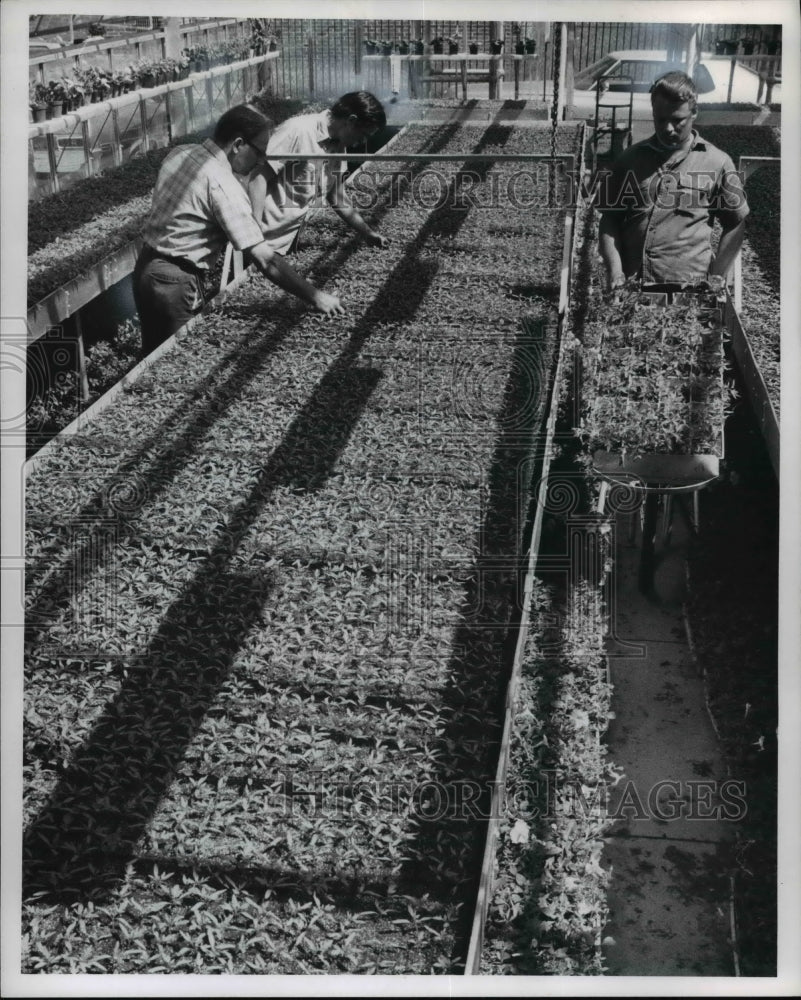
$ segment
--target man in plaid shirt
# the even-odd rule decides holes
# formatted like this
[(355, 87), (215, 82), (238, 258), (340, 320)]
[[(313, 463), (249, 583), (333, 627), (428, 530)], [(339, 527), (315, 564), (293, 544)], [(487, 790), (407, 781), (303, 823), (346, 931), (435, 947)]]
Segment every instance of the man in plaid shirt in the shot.
[(203, 279), (230, 240), (234, 248), (245, 252), (263, 274), (280, 287), (296, 295), (327, 315), (344, 313), (338, 298), (316, 288), (295, 272), (265, 240), (239, 176), (245, 178), (264, 157), (272, 122), (255, 108), (241, 104), (227, 111), (218, 121), (212, 138), (199, 145), (183, 145), (171, 151), (162, 164), (153, 193), (152, 209), (143, 233), (144, 245), (134, 270), (133, 289), (142, 329), (143, 353), (147, 354), (176, 331), (203, 307)]

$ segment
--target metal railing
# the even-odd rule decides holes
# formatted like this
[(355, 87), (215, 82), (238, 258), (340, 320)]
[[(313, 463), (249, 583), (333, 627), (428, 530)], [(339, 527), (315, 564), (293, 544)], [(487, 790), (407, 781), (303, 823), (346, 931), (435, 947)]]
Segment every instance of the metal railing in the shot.
[(136, 155), (154, 148), (165, 147), (176, 138), (209, 125), (226, 110), (267, 85), (276, 90), (274, 66), (281, 52), (275, 51), (189, 75), (186, 79), (134, 91), (102, 102), (86, 105), (57, 118), (29, 125), (29, 197), (36, 199), (62, 191), (81, 180), (122, 164)]
[[(71, 45), (59, 51), (39, 54), (29, 59), (30, 77), (44, 82), (65, 75), (88, 62), (102, 58), (110, 70), (120, 68), (144, 58), (164, 58), (166, 54), (166, 34), (164, 29), (144, 32), (131, 37)], [(208, 44), (220, 41), (227, 41), (243, 33), (247, 19), (229, 18), (200, 23), (179, 26), (179, 32), (187, 46), (194, 44)]]

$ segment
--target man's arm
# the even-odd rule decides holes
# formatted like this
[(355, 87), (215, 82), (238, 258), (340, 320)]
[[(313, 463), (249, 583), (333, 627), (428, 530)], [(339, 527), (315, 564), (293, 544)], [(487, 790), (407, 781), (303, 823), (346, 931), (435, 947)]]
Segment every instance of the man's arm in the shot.
[(745, 228), (745, 220), (723, 227), (715, 257), (709, 269), (709, 273), (727, 278), (737, 254), (741, 247)]
[(246, 252), (256, 265), (262, 274), (279, 287), (295, 295), (327, 315), (343, 315), (345, 311), (338, 298), (317, 288), (296, 272), (280, 254), (275, 253), (266, 241), (249, 248)]
[(621, 251), (621, 236), (619, 222), (614, 212), (602, 212), (599, 227), (599, 250), (606, 270), (607, 282), (610, 289), (625, 282)]
[(369, 245), (384, 248), (387, 244), (387, 239), (372, 229), (353, 205), (343, 181), (341, 175), (336, 175), (327, 191), (327, 199), (336, 213), (349, 227), (362, 236)]
[(252, 213), (256, 220), (260, 222), (262, 219), (267, 190), (267, 173), (268, 167), (265, 165), (253, 173), (248, 182), (248, 195), (251, 203)]

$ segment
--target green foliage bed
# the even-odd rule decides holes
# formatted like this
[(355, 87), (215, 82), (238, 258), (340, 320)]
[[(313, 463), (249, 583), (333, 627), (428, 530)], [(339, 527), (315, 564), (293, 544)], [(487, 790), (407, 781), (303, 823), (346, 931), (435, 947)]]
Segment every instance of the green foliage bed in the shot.
[[(507, 625), (516, 600), (516, 562), (553, 356), (563, 212), (526, 213), (504, 200), (491, 212), (449, 205), (433, 209), (413, 203), (411, 182), (383, 173), (371, 216), (392, 241), (386, 251), (369, 250), (324, 216), (296, 262), (312, 280), (341, 292), (350, 312), (344, 320), (322, 321), (257, 278), (250, 278), (84, 432), (41, 455), (28, 483), (28, 650), (25, 672), (25, 774), (24, 967), (26, 972), (442, 973), (460, 970), (484, 828), (460, 801), (483, 802), (492, 773), (505, 682)], [(410, 150), (526, 149), (530, 133), (485, 126), (414, 130), (404, 140)], [(458, 163), (437, 165), (454, 191), (465, 183)], [(559, 130), (565, 148), (577, 145), (577, 130)], [(482, 246), (474, 264), (464, 245)]]

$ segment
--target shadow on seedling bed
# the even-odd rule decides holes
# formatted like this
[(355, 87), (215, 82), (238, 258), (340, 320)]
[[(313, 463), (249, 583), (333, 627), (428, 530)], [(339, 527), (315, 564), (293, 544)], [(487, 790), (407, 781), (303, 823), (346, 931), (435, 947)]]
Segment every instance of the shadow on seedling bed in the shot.
[[(104, 898), (117, 886), (192, 739), (230, 671), (235, 656), (273, 590), (269, 571), (255, 576), (232, 570), (231, 557), (276, 489), (317, 490), (327, 481), (381, 375), (377, 369), (357, 365), (358, 355), (385, 309), (412, 319), (430, 286), (424, 280), (409, 288), (406, 267), (429, 235), (464, 218), (438, 211), (431, 218), (356, 325), (349, 340), (258, 474), (247, 495), (227, 512), (226, 529), (197, 567), (193, 580), (162, 617), (161, 626), (145, 652), (124, 673), (118, 695), (108, 704), (24, 837), (24, 896), (41, 902)], [(531, 360), (531, 330), (522, 331), (499, 420), (504, 432), (496, 447), (490, 481), (492, 500), (484, 524), (483, 553), (465, 595), (446, 705), (452, 721), (437, 739), (446, 760), (436, 778), (441, 782), (491, 780), (493, 720), (499, 720), (506, 675), (508, 618), (516, 603), (519, 528), (518, 477), (529, 457), (539, 411), (520, 405), (544, 380), (541, 357)], [(122, 466), (122, 476), (148, 483), (147, 504), (155, 503), (212, 429), (217, 416), (252, 381), (255, 367), (279, 347), (287, 333), (261, 336), (245, 355), (232, 351), (188, 401), (176, 407), (171, 430), (163, 426)], [(475, 812), (466, 802), (465, 818), (448, 816), (421, 820), (399, 883), (442, 904), (462, 904), (467, 931), (469, 893), (462, 872), (478, 871), (459, 860), (466, 854), (478, 863), (481, 846)], [(112, 548), (101, 531), (106, 497), (100, 488), (78, 516), (87, 545), (43, 583), (38, 607), (59, 606), (83, 585), (82, 566), (104, 564)], [(136, 533), (133, 520), (118, 517), (117, 543)], [(355, 888), (337, 876), (331, 890), (353, 901)], [(344, 246), (332, 259), (340, 266), (357, 246)], [(281, 882), (281, 874), (267, 869), (257, 877)], [(30, 632), (41, 639), (47, 622), (41, 621)], [(289, 892), (309, 890), (295, 878)]]
[[(254, 341), (244, 356), (239, 347), (227, 354), (188, 401), (176, 407), (170, 419), (173, 427), (183, 422), (184, 428), (177, 431), (166, 449), (158, 449), (158, 458), (153, 460), (148, 457), (172, 433), (172, 427), (163, 427), (146, 439), (134, 455), (120, 466), (114, 478), (122, 485), (130, 478), (130, 488), (137, 495), (140, 481), (148, 483), (148, 499), (153, 504), (190, 460), (196, 447), (212, 430), (215, 415), (248, 386), (255, 374), (254, 356), (262, 362), (278, 350), (296, 323), (303, 320), (306, 311), (298, 305), (288, 326), (279, 334), (271, 332)], [(125, 516), (107, 509), (105, 490), (101, 487), (72, 521), (80, 527), (81, 542), (62, 567), (44, 587), (27, 615), (27, 640), (32, 643), (40, 640), (50, 620), (48, 613), (39, 610), (53, 607), (82, 585), (85, 568), (90, 565), (96, 570), (105, 560), (109, 543), (105, 527), (111, 514), (117, 523), (117, 540), (130, 532)], [(411, 317), (426, 288), (405, 285), (403, 265), (414, 252), (404, 258), (383, 309), (374, 301), (370, 317), (374, 322), (383, 311), (396, 317), (402, 309), (404, 317)], [(353, 239), (332, 255), (325, 254), (323, 263), (313, 269), (313, 280), (320, 280), (323, 270), (326, 275), (334, 274), (360, 246), (358, 239)], [(425, 151), (435, 153), (445, 146), (459, 129), (457, 124), (441, 129)], [(58, 552), (48, 552), (47, 567), (27, 566), (26, 585), (31, 590), (38, 575), (57, 560)], [(369, 334), (369, 324), (364, 326), (349, 350), (352, 356)], [(258, 305), (237, 310), (239, 315), (263, 316), (264, 307)], [(396, 183), (411, 183), (411, 177), (426, 167), (419, 162)], [(36, 510), (27, 512), (29, 524), (36, 520)], [(69, 525), (63, 525), (64, 537), (70, 537)]]

